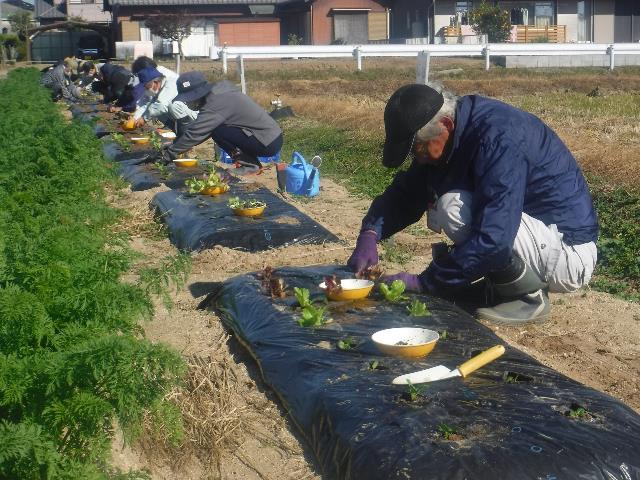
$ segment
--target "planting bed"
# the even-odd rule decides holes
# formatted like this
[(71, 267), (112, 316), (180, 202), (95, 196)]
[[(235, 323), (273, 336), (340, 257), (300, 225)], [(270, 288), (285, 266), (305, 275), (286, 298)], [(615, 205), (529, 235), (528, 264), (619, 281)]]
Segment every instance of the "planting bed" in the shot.
[[(210, 248), (216, 245), (255, 252), (281, 246), (296, 245), (319, 244), (339, 241), (336, 236), (267, 189), (251, 184), (234, 184), (227, 193), (212, 197), (205, 195), (191, 195), (175, 190), (158, 193), (151, 203), (157, 210), (157, 214), (167, 226), (171, 242), (180, 250), (195, 251)], [(262, 201), (268, 205), (264, 214), (255, 218), (240, 217), (234, 214), (226, 202), (234, 196)]]
[[(273, 388), (313, 449), (327, 478), (364, 479), (419, 478), (441, 479), (462, 478), (488, 479), (505, 478), (637, 478), (640, 474), (640, 416), (614, 398), (579, 384), (510, 347), (504, 356), (465, 379), (457, 378), (427, 384), (406, 396), (407, 388), (390, 384), (394, 376), (442, 364), (452, 368), (482, 350), (502, 342), (496, 335), (452, 304), (427, 296), (410, 296), (425, 301), (432, 314), (426, 317), (410, 317), (405, 309), (408, 302), (388, 303), (375, 294), (370, 301), (329, 303), (329, 315), (334, 322), (315, 328), (300, 327), (295, 320), (301, 316), (294, 297), (275, 300), (265, 294), (258, 274), (233, 277), (220, 287), (210, 304), (258, 362), (264, 381)], [(431, 355), (421, 361), (408, 361), (379, 354), (369, 337), (375, 330), (414, 325), (447, 332)], [(325, 274), (352, 275), (329, 266), (309, 268), (280, 268), (271, 275), (282, 279), (289, 288), (304, 287), (323, 297), (317, 286)]]
[[(179, 189), (184, 190), (186, 180), (195, 177), (201, 177), (207, 170), (207, 165), (185, 168), (181, 168), (170, 165), (164, 167), (161, 172), (159, 167), (153, 163), (140, 163), (140, 158), (134, 158), (130, 160), (123, 160), (117, 164), (117, 169), (122, 178), (131, 184), (131, 190), (136, 191), (146, 190), (157, 187), (163, 184), (172, 189)], [(228, 182), (238, 182), (237, 178), (226, 175)], [(226, 170), (220, 169), (221, 173)]]

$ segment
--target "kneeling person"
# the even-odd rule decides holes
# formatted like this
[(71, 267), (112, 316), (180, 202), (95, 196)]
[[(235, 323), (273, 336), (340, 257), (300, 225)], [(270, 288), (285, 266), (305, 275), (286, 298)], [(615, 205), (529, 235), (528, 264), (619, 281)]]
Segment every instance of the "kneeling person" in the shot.
[(402, 87), (393, 94), (387, 104), (384, 115), (386, 136), (382, 163), (388, 167), (399, 167), (411, 153), (414, 159), (408, 170), (398, 173), (384, 193), (375, 199), (363, 221), (355, 251), (347, 263), (357, 272), (377, 263), (377, 242), (418, 221), (427, 210), (428, 228), (446, 234), (455, 244), (436, 253), (430, 265), (419, 275), (402, 273), (386, 278), (404, 280), (409, 290), (462, 299), (481, 278), (487, 282), (498, 301), (489, 307), (476, 310), (478, 317), (497, 323), (514, 324), (545, 320), (551, 312), (547, 292), (571, 292), (589, 283), (597, 259), (596, 242), (599, 227), (588, 187), (581, 171), (571, 153), (554, 132), (535, 116), (498, 101), (474, 95), (457, 98), (449, 94), (444, 95), (427, 86), (414, 84)]
[(138, 74), (139, 82), (144, 85), (144, 97), (138, 102), (138, 106), (134, 114), (134, 119), (138, 127), (152, 119), (156, 119), (171, 129), (174, 120), (170, 114), (170, 106), (177, 94), (177, 89), (176, 85), (177, 75), (165, 76), (155, 68), (151, 67), (142, 69)]
[(257, 170), (261, 165), (257, 157), (275, 155), (282, 147), (282, 132), (277, 122), (270, 117), (267, 112), (230, 82), (222, 81), (215, 84), (209, 84), (200, 72), (188, 72), (179, 77), (177, 83), (178, 94), (172, 103), (174, 109), (177, 102), (184, 102), (190, 110), (198, 111), (197, 118), (189, 123), (184, 133), (166, 150), (170, 160), (211, 138), (235, 160), (241, 163), (254, 166)]
[(65, 60), (42, 74), (41, 85), (50, 89), (54, 100), (62, 99), (73, 102), (78, 101), (81, 97), (81, 90), (71, 82), (72, 68), (72, 64), (70, 60)]

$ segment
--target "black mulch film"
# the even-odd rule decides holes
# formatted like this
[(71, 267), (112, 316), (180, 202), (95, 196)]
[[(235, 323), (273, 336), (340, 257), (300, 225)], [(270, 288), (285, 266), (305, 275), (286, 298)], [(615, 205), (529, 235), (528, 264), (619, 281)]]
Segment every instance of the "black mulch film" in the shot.
[(113, 162), (120, 162), (128, 160), (141, 160), (149, 155), (154, 153), (154, 149), (152, 147), (146, 148), (132, 148), (131, 151), (125, 151), (109, 137), (102, 140), (103, 144), (103, 154), (106, 159)]
[[(367, 301), (329, 303), (333, 323), (317, 328), (303, 328), (296, 323), (295, 297), (273, 300), (261, 292), (261, 280), (253, 273), (225, 281), (209, 302), (258, 363), (265, 381), (276, 393), (314, 451), (326, 478), (362, 480), (417, 479), (541, 479), (545, 480), (576, 479), (628, 480), (640, 478), (640, 416), (621, 402), (570, 379), (508, 345), (504, 356), (464, 379), (456, 378), (427, 384), (415, 403), (404, 397), (408, 387), (391, 385), (394, 376), (443, 364), (451, 369), (482, 350), (503, 342), (487, 328), (450, 303), (425, 295), (410, 295), (427, 303), (431, 317), (410, 317), (406, 310), (407, 301), (392, 305), (373, 292)], [(418, 362), (380, 354), (369, 337), (379, 329), (416, 325), (447, 333), (429, 356)], [(305, 287), (320, 298), (324, 298), (317, 285), (326, 274), (335, 273), (344, 279), (352, 275), (333, 266), (302, 268), (281, 268), (274, 273), (290, 287)], [(337, 341), (350, 337), (361, 343), (347, 352), (337, 348)], [(458, 433), (446, 440), (444, 432), (453, 430)]]
[(94, 133), (99, 139), (109, 134), (108, 129), (103, 125), (96, 123), (99, 119), (97, 114), (98, 108), (98, 104), (72, 104), (69, 108), (75, 120), (85, 123), (92, 123)]
[[(167, 226), (171, 243), (181, 250), (194, 251), (210, 248), (216, 245), (253, 252), (284, 246), (300, 244), (320, 244), (339, 241), (336, 236), (291, 205), (264, 187), (260, 187), (254, 184), (231, 184), (229, 192), (217, 196), (193, 195), (174, 190), (157, 193), (151, 203), (158, 215)], [(233, 195), (248, 200), (257, 200), (265, 202), (267, 206), (262, 216), (254, 218), (236, 216), (228, 205), (228, 201)]]
[[(195, 177), (200, 177), (206, 172), (208, 164), (202, 164), (196, 167), (188, 168), (181, 167), (179, 168), (169, 164), (163, 172), (153, 163), (140, 163), (141, 159), (137, 159), (126, 160), (116, 163), (119, 175), (125, 180), (131, 184), (132, 191), (141, 191), (157, 187), (163, 184), (172, 189), (184, 189), (186, 180)], [(236, 177), (226, 174), (224, 169), (217, 168), (227, 179), (231, 183), (240, 181)]]

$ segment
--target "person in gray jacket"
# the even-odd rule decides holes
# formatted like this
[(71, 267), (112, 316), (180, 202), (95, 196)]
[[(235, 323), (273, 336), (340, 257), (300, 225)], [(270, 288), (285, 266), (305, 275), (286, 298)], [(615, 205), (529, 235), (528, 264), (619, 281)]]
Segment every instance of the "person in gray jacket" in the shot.
[(73, 84), (70, 78), (72, 71), (72, 67), (70, 62), (65, 60), (53, 68), (45, 72), (41, 79), (41, 84), (51, 90), (53, 99), (56, 100), (62, 99), (74, 102), (80, 99), (81, 95), (80, 89)]
[(172, 160), (193, 147), (211, 138), (237, 162), (246, 167), (242, 174), (258, 170), (261, 166), (258, 156), (274, 156), (282, 147), (282, 132), (277, 122), (270, 117), (266, 111), (234, 85), (226, 80), (213, 84), (208, 83), (201, 72), (188, 72), (181, 75), (177, 81), (178, 95), (174, 98), (174, 102), (184, 102), (191, 110), (199, 111), (197, 118), (187, 125), (185, 132), (166, 150), (164, 155), (167, 160)]

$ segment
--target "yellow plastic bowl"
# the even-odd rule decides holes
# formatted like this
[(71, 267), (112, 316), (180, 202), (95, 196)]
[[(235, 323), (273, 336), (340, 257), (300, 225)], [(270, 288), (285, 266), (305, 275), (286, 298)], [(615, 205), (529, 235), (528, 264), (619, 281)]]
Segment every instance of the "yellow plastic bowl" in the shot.
[(133, 119), (130, 119), (123, 121), (121, 125), (123, 129), (123, 130), (130, 131), (135, 130), (136, 127), (135, 122)]
[(174, 162), (174, 164), (178, 167), (192, 167), (197, 165), (197, 159), (176, 159), (172, 161)]
[(148, 144), (150, 142), (150, 138), (148, 137), (132, 137), (130, 140), (135, 144), (140, 144), (140, 145), (144, 144)]
[(421, 328), (406, 327), (404, 328), (393, 328), (379, 331), (374, 333), (371, 337), (377, 348), (383, 353), (390, 355), (408, 358), (419, 358), (424, 357), (430, 353), (434, 348), (439, 338), (438, 332), (432, 330)]
[(228, 186), (224, 186), (222, 187), (210, 187), (205, 189), (200, 192), (201, 194), (215, 196), (226, 192), (229, 188)]
[(318, 286), (324, 290), (327, 297), (331, 300), (339, 301), (350, 300), (355, 300), (362, 299), (368, 296), (374, 285), (373, 281), (361, 279), (343, 279), (341, 283), (342, 290), (338, 292), (329, 292), (324, 281)]
[(261, 215), (264, 211), (266, 207), (267, 206), (261, 206), (261, 207), (233, 209), (234, 214), (240, 216), (251, 217), (255, 217)]
[(159, 133), (163, 138), (168, 139), (175, 139), (177, 134), (172, 131), (160, 131)]

